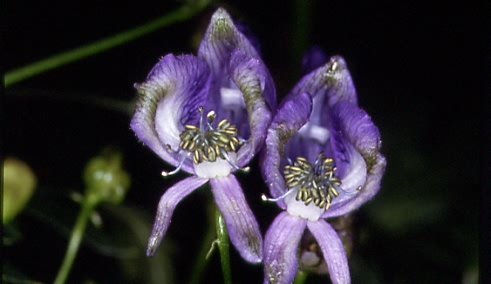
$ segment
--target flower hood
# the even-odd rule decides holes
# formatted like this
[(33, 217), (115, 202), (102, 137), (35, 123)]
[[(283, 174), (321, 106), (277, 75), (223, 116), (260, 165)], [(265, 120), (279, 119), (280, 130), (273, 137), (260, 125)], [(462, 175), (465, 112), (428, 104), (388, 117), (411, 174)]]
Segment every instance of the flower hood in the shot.
[[(341, 216), (357, 208), (376, 194), (380, 187), (380, 183), (385, 167), (385, 158), (379, 151), (381, 144), (379, 131), (373, 123), (367, 113), (358, 106), (356, 94), (350, 74), (342, 57), (334, 56), (326, 63), (304, 76), (301, 80), (281, 103), (270, 127), (262, 160), (262, 174), (270, 189), (271, 194), (275, 199), (285, 194), (287, 187), (283, 173), (283, 169), (289, 159), (293, 160), (298, 157), (303, 157), (312, 163), (317, 159), (319, 153), (323, 153), (334, 160), (337, 175), (341, 181), (339, 196), (333, 198), (328, 210), (322, 213), (321, 218)], [(278, 205), (286, 210), (285, 200), (279, 200)]]

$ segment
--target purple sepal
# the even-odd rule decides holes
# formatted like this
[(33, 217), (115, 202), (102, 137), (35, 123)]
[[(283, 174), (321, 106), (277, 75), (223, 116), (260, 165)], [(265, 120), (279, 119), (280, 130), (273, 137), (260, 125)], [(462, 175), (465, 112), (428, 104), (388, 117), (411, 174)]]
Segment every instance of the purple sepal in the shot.
[(308, 222), (307, 227), (315, 238), (321, 249), (324, 258), (326, 262), (331, 280), (333, 284), (348, 284), (351, 282), (347, 257), (343, 244), (335, 230), (324, 220), (320, 220), (316, 222)]
[(264, 256), (264, 284), (291, 284), (297, 272), (298, 265), (297, 248), (308, 221), (291, 215), (284, 211), (279, 214), (275, 219), (268, 230), (265, 237)]
[[(185, 124), (196, 124), (199, 118), (198, 106), (205, 106), (210, 77), (209, 68), (204, 61), (196, 57), (189, 55), (175, 56), (171, 54), (162, 58), (156, 66), (152, 69), (145, 82), (140, 84), (134, 84), (139, 94), (136, 104), (135, 112), (130, 125), (140, 140), (163, 159), (173, 166), (177, 166), (179, 162), (179, 155), (171, 154), (166, 148), (169, 144), (173, 150), (179, 149), (180, 136)], [(185, 172), (194, 173), (191, 160), (187, 159), (182, 167)]]
[(243, 132), (239, 133), (242, 137), (249, 137), (247, 143), (244, 144), (238, 152), (238, 165), (242, 166), (247, 164), (263, 145), (266, 135), (267, 129), (272, 118), (272, 106), (270, 102), (274, 101), (275, 95), (274, 84), (268, 70), (261, 61), (248, 55), (241, 50), (236, 50), (231, 56), (228, 69), (230, 73), (230, 78), (242, 93), (247, 111), (247, 117), (244, 118), (242, 128), (239, 124), (238, 129), (248, 129), (250, 133)]
[[(385, 171), (386, 161), (384, 156), (379, 152), (381, 145), (380, 134), (378, 130), (367, 113), (353, 104), (343, 102), (334, 106), (332, 110), (337, 119), (334, 122), (334, 129), (344, 137), (346, 143), (344, 157), (340, 161), (338, 167), (340, 167), (340, 177), (343, 183), (341, 187), (347, 192), (334, 199), (331, 208), (323, 214), (324, 218), (340, 216), (350, 212), (356, 209), (369, 200), (377, 193), (380, 188), (381, 179)], [(340, 162), (347, 161), (347, 163)]]
[(148, 256), (153, 256), (156, 250), (160, 244), (171, 222), (171, 217), (176, 206), (181, 200), (208, 181), (207, 179), (204, 179), (192, 176), (180, 181), (168, 189), (166, 191), (161, 198), (158, 207), (157, 215), (155, 219), (153, 229), (148, 241), (147, 252), (146, 252)]
[(259, 226), (252, 212), (247, 203), (241, 187), (234, 175), (210, 179), (210, 183), (216, 203), (225, 221), (230, 239), (241, 255), (246, 260), (253, 263), (261, 262), (262, 258), (262, 247), (263, 241)]
[[(312, 108), (312, 99), (307, 93), (302, 93), (292, 99), (284, 102), (279, 108), (271, 125), (268, 130), (268, 134), (266, 140), (266, 146), (263, 150), (261, 158), (261, 170), (266, 183), (270, 186), (270, 190), (272, 197), (276, 198), (282, 195), (285, 191), (286, 186), (283, 178), (282, 167), (282, 162), (285, 158), (283, 145), (308, 121)], [(284, 209), (284, 202), (281, 201), (277, 203)]]
[(327, 63), (316, 69), (303, 77), (292, 90), (285, 99), (287, 100), (292, 96), (303, 93), (308, 93), (313, 97), (324, 96), (328, 99), (322, 101), (322, 106), (325, 108), (333, 105), (340, 101), (346, 101), (357, 105), (357, 98), (356, 91), (346, 64), (343, 58), (339, 56), (333, 56)]
[(215, 82), (220, 85), (227, 79), (224, 75), (231, 53), (235, 50), (239, 49), (253, 57), (259, 58), (258, 53), (249, 41), (235, 26), (232, 19), (225, 9), (219, 8), (213, 15), (199, 47), (198, 52), (198, 56), (206, 61), (210, 67), (211, 71), (215, 78), (223, 80), (220, 82)]

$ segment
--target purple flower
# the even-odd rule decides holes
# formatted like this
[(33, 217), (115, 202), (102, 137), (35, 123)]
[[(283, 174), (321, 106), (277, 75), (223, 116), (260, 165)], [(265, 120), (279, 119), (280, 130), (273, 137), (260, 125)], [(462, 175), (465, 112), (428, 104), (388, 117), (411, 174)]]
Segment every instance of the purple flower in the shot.
[(298, 248), (303, 234), (309, 231), (318, 243), (333, 283), (350, 283), (350, 277), (347, 257), (342, 243), (336, 232), (325, 219), (344, 215), (356, 209), (375, 195), (379, 189), (386, 162), (384, 157), (379, 153), (381, 143), (379, 131), (365, 111), (358, 107), (356, 93), (344, 60), (340, 57), (332, 57), (329, 62), (304, 76), (280, 105), (269, 128), (262, 160), (262, 173), (273, 198), (263, 198), (277, 203), (283, 210), (272, 223), (265, 236), (264, 257), (265, 283), (292, 283), (298, 268)]
[(241, 187), (232, 172), (239, 170), (247, 170), (246, 165), (262, 147), (275, 105), (276, 94), (271, 76), (251, 43), (235, 26), (225, 10), (219, 8), (215, 13), (200, 45), (197, 57), (190, 55), (175, 56), (171, 54), (164, 56), (151, 71), (144, 83), (135, 85), (140, 95), (138, 99), (134, 116), (131, 122), (131, 127), (142, 142), (168, 163), (176, 167), (174, 171), (161, 173), (165, 176), (171, 175), (181, 170), (193, 175), (168, 188), (160, 200), (156, 219), (148, 244), (147, 255), (153, 255), (169, 227), (174, 209), (182, 199), (205, 183), (209, 182), (218, 208), (222, 214), (228, 230), (230, 239), (244, 259), (251, 262), (260, 262), (262, 258), (262, 238), (258, 224), (245, 200)]

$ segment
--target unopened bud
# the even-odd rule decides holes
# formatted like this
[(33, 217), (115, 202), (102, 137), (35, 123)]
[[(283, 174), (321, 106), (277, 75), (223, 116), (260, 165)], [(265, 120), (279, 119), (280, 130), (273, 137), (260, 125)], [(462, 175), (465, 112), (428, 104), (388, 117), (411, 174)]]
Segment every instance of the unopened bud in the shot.
[(123, 200), (130, 185), (130, 178), (127, 172), (122, 167), (122, 154), (114, 150), (106, 149), (98, 156), (91, 159), (86, 166), (84, 173), (84, 180), (86, 184), (87, 193), (96, 197), (99, 202), (109, 202), (114, 204), (118, 204)]
[(20, 212), (21, 212), (33, 194), (36, 186), (37, 180), (35, 175), (30, 167), (24, 162), (15, 158), (8, 157), (4, 160), (3, 167), (3, 172), (4, 176), (3, 181), (3, 224), (10, 222)]

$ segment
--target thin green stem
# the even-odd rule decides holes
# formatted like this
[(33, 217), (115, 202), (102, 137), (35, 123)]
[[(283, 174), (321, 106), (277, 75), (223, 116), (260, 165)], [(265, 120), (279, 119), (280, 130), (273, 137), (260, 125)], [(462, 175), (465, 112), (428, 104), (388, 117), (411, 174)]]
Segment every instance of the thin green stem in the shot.
[(201, 277), (209, 258), (207, 257), (210, 252), (210, 243), (213, 247), (216, 236), (216, 232), (214, 224), (215, 222), (214, 214), (215, 214), (214, 210), (216, 210), (216, 206), (211, 202), (210, 210), (207, 210), (213, 214), (209, 214), (207, 230), (203, 239), (199, 254), (193, 267), (191, 278), (188, 284), (198, 284), (202, 282)]
[(305, 283), (308, 276), (308, 273), (302, 271), (298, 271), (294, 280), (293, 284), (303, 284)]
[(82, 207), (72, 231), (67, 250), (66, 252), (61, 266), (54, 282), (54, 284), (64, 284), (68, 276), (76, 256), (88, 221), (97, 203), (97, 201), (89, 195), (84, 199), (82, 203)]
[(22, 81), (50, 70), (79, 60), (108, 50), (115, 47), (129, 42), (152, 32), (156, 30), (174, 23), (180, 22), (188, 19), (203, 9), (207, 5), (209, 1), (188, 1), (192, 4), (185, 5), (176, 10), (145, 24), (103, 39), (47, 58), (7, 72), (4, 79), (5, 87), (8, 87), (14, 84)]
[(229, 239), (227, 229), (223, 218), (219, 210), (217, 209), (215, 214), (216, 230), (218, 242), (217, 243), (219, 249), (221, 262), (222, 270), (223, 275), (225, 284), (232, 284), (231, 272), (229, 252)]

